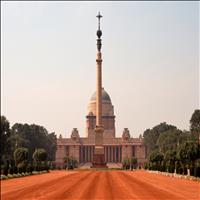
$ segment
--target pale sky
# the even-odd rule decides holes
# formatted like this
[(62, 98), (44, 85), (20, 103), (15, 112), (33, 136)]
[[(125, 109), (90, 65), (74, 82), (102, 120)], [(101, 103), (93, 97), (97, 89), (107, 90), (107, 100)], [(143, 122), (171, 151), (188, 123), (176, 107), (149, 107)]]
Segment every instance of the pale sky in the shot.
[(147, 129), (165, 121), (176, 126), (181, 129), (189, 129), (189, 121), (194, 110), (199, 108), (199, 2), (130, 2), (66, 2), (40, 1), (18, 2), (1, 1), (1, 106), (2, 110), (1, 114), (6, 116), (12, 125), (16, 122), (42, 125), (50, 132), (54, 132), (58, 135), (61, 134), (65, 137), (69, 137), (73, 128), (78, 128), (80, 136), (85, 136), (87, 107), (91, 96), (96, 89), (96, 40), (97, 20), (96, 16), (99, 10), (103, 16), (101, 24), (102, 29), (103, 85), (110, 96), (113, 104), (116, 117), (116, 135), (121, 136), (123, 129), (128, 127), (132, 136), (136, 137)]

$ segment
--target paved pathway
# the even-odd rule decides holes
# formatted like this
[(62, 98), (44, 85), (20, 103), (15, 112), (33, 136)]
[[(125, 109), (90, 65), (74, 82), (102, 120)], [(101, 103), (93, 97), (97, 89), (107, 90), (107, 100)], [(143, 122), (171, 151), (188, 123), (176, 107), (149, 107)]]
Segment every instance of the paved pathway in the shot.
[(67, 199), (74, 200), (83, 199), (90, 200), (94, 199), (99, 200), (105, 199), (106, 200), (112, 199), (127, 200), (137, 199), (146, 200), (162, 200), (166, 199), (173, 200), (185, 200), (200, 199), (200, 183), (194, 181), (168, 177), (160, 175), (148, 173), (142, 170), (134, 171), (98, 171), (92, 170), (90, 171), (54, 171), (50, 173), (20, 178), (1, 181), (1, 188), (2, 200), (25, 200), (23, 199), (32, 200), (40, 199), (57, 200)]

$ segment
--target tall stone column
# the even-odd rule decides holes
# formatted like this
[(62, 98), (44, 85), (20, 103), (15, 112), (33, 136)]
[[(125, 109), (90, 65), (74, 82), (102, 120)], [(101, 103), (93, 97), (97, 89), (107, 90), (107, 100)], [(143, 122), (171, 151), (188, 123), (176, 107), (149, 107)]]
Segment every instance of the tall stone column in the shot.
[[(102, 64), (101, 53), (99, 50), (97, 53), (96, 64), (97, 62), (97, 73), (96, 78), (97, 76), (96, 88), (96, 92), (97, 90), (96, 95), (96, 126), (102, 126)], [(99, 40), (101, 39), (97, 39), (97, 46), (98, 44), (98, 40)]]
[(101, 41), (102, 32), (100, 29), (100, 18), (102, 17), (99, 12), (97, 18), (98, 18), (97, 43), (97, 56), (96, 60), (97, 68), (97, 73), (96, 92), (96, 118), (95, 137), (95, 147), (94, 152), (93, 167), (99, 168), (106, 167), (104, 152), (103, 141), (103, 135), (104, 129), (102, 125), (102, 66), (101, 47), (102, 46)]

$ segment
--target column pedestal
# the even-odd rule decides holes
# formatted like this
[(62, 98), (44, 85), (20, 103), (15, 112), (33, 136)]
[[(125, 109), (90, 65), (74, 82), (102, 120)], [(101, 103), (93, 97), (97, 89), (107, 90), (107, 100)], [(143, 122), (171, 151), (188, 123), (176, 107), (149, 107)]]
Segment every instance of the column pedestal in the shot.
[(95, 146), (93, 159), (92, 166), (90, 167), (95, 168), (107, 168), (105, 160), (105, 155), (103, 143), (103, 134), (104, 130), (102, 126), (97, 126), (95, 129)]

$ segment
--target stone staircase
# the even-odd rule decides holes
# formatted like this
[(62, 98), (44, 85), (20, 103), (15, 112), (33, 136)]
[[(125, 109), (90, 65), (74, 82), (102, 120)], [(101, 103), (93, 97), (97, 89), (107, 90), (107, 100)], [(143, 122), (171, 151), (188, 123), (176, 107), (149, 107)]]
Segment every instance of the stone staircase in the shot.
[[(107, 163), (106, 166), (107, 164), (107, 168), (113, 168), (118, 169), (122, 168), (122, 164), (120, 163)], [(87, 162), (85, 163), (81, 163), (79, 166), (80, 169), (90, 169), (92, 165), (92, 163), (91, 162)]]

